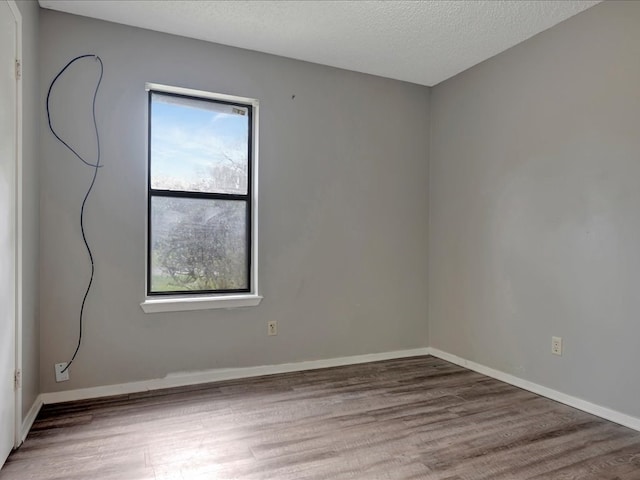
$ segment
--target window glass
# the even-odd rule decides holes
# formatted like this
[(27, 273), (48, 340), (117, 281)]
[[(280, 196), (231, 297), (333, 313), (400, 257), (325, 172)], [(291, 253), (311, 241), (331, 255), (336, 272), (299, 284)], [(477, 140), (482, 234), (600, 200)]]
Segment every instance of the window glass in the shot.
[(153, 197), (151, 204), (151, 287), (154, 292), (245, 289), (248, 287), (247, 269), (247, 238), (246, 225), (247, 209), (246, 202), (238, 201), (167, 197)]
[(215, 193), (248, 194), (249, 126), (248, 107), (152, 92), (151, 117), (152, 126), (151, 137), (151, 185), (152, 189), (192, 191)]
[(199, 92), (207, 98), (150, 90), (149, 117), (148, 239), (147, 254), (147, 294), (155, 295), (250, 292), (252, 287), (252, 190), (253, 105), (226, 101), (237, 97), (221, 96), (224, 100), (211, 99), (206, 92)]

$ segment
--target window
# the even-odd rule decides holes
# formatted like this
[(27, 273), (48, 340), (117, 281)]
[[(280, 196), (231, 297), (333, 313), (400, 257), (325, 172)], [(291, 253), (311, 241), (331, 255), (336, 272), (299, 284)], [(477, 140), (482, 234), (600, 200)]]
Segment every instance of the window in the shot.
[(260, 302), (257, 293), (257, 257), (255, 237), (257, 230), (256, 172), (257, 166), (257, 119), (258, 101), (251, 99), (147, 83), (149, 99), (148, 128), (147, 300), (142, 304), (144, 311), (160, 311), (252, 305)]

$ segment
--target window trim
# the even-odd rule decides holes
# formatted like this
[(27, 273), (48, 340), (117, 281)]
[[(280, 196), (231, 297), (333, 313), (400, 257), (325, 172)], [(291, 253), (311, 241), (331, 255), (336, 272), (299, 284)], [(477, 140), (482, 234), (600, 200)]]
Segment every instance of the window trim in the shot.
[[(190, 294), (185, 292), (151, 293), (149, 284), (150, 252), (149, 248), (151, 195), (150, 180), (150, 136), (147, 142), (146, 180), (147, 182), (145, 220), (145, 300), (139, 305), (147, 313), (254, 306), (259, 304), (262, 298), (258, 292), (258, 172), (259, 101), (255, 99), (153, 83), (145, 83), (145, 90), (147, 91), (149, 106), (151, 101), (151, 92), (170, 94), (198, 99), (219, 101), (243, 105), (251, 107), (249, 144), (251, 153), (248, 168), (248, 196), (247, 207), (250, 220), (247, 224), (248, 228), (248, 243), (250, 248), (248, 269), (249, 289), (240, 291), (203, 292)], [(147, 125), (150, 133), (150, 120), (148, 116)], [(150, 108), (147, 108), (147, 117), (150, 113)]]

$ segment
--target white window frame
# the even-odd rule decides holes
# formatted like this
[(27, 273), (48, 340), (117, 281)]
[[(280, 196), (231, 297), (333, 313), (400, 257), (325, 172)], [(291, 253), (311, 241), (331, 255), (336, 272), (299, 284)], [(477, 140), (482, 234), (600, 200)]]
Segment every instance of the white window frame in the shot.
[[(148, 224), (150, 217), (149, 212), (145, 208), (145, 299), (140, 305), (145, 313), (170, 312), (255, 306), (259, 304), (263, 297), (259, 295), (258, 282), (258, 177), (259, 100), (255, 99), (191, 89), (154, 83), (145, 83), (145, 90), (170, 93), (208, 99), (247, 104), (253, 106), (252, 129), (251, 182), (252, 189), (251, 202), (251, 250), (250, 291), (245, 293), (219, 294), (203, 294), (173, 295), (160, 297), (147, 295), (148, 288), (146, 284), (149, 280), (147, 275), (148, 257), (146, 250), (148, 246)], [(148, 181), (149, 172), (145, 169), (145, 181)], [(145, 162), (147, 170), (149, 167), (148, 162)], [(148, 196), (148, 188), (144, 190)]]

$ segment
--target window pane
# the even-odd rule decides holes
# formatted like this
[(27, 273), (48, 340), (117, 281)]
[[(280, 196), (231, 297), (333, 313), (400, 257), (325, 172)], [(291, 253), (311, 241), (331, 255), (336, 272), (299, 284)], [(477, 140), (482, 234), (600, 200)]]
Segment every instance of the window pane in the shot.
[(248, 289), (247, 266), (247, 202), (240, 200), (220, 200), (162, 197), (151, 197), (151, 246), (150, 265), (151, 271), (150, 292), (220, 290)]
[(248, 194), (249, 108), (245, 106), (231, 105), (208, 100), (194, 99), (152, 92), (151, 116), (151, 187), (155, 189), (176, 190), (215, 193)]

